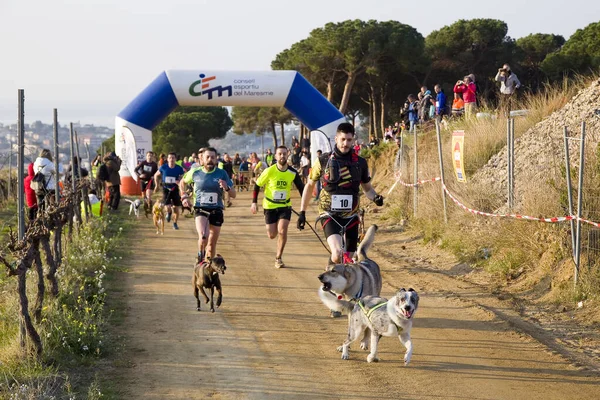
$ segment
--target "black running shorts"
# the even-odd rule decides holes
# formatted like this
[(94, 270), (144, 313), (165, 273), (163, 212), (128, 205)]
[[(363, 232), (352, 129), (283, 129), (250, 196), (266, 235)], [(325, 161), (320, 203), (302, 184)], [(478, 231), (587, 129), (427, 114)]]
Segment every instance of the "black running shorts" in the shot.
[(208, 217), (210, 225), (219, 227), (223, 225), (224, 219), (223, 209), (211, 209), (199, 207), (194, 207), (194, 214), (196, 218), (201, 216)]
[(172, 190), (168, 188), (164, 187), (163, 188), (163, 201), (165, 205), (170, 205), (170, 204), (176, 207), (181, 207), (182, 205), (179, 189), (178, 187), (174, 187)]
[(322, 225), (326, 238), (334, 234), (341, 235), (342, 227), (346, 225), (346, 233), (345, 237), (346, 243), (346, 251), (350, 252), (354, 252), (357, 250), (359, 234), (359, 224), (360, 222), (358, 216), (350, 218), (332, 217), (327, 217), (321, 220)]
[[(155, 188), (155, 185), (154, 180), (148, 181), (141, 180), (141, 189), (142, 193), (149, 189), (152, 190), (156, 189)], [(150, 186), (148, 185), (151, 181), (152, 182)]]
[(291, 213), (292, 215), (291, 207), (281, 207), (273, 209), (264, 209), (265, 223), (268, 225), (278, 223), (279, 219), (291, 220)]

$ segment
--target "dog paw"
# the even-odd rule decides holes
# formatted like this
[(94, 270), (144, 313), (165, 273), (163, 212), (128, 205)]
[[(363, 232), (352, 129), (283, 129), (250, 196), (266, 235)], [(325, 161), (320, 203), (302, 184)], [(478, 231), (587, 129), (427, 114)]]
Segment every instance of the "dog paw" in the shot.
[(345, 353), (343, 353), (341, 357), (344, 360), (349, 360), (349, 354)]
[(200, 313), (201, 309), (200, 307), (199, 307), (197, 307), (197, 311), (199, 311)]
[(404, 365), (407, 366), (409, 365), (407, 364), (409, 364), (411, 360), (411, 356), (409, 355), (405, 355), (404, 360)]
[(368, 363), (377, 362), (379, 361), (379, 358), (374, 355), (370, 354), (369, 354), (367, 358), (367, 361)]
[(360, 349), (365, 351), (369, 350), (369, 346), (367, 342), (361, 342), (360, 345)]
[(213, 308), (211, 308), (211, 312), (214, 313), (215, 311), (215, 309)]

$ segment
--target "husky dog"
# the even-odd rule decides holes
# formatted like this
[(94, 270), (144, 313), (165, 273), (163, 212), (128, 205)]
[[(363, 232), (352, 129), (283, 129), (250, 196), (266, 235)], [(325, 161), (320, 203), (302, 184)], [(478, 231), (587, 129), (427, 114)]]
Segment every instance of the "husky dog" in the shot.
[(326, 272), (318, 276), (323, 286), (319, 289), (319, 296), (323, 303), (331, 310), (340, 312), (345, 310), (349, 312), (353, 309), (354, 304), (347, 300), (356, 300), (364, 296), (371, 295), (380, 296), (382, 285), (382, 280), (379, 265), (367, 257), (367, 251), (373, 242), (377, 226), (373, 224), (368, 230), (363, 240), (360, 244), (357, 250), (358, 256), (358, 263), (352, 264), (337, 264), (329, 266)]
[(128, 199), (124, 199), (129, 203), (130, 203), (129, 215), (131, 215), (133, 212), (137, 219), (138, 217), (139, 219), (140, 212), (140, 208), (141, 204), (142, 204), (140, 199), (137, 199), (133, 201)]
[(160, 234), (164, 235), (165, 220), (164, 205), (163, 201), (157, 201), (154, 205), (152, 210), (153, 216), (153, 221), (154, 225), (157, 229), (156, 234)]
[(349, 360), (349, 345), (370, 330), (370, 353), (367, 358), (367, 362), (377, 362), (377, 345), (381, 336), (398, 336), (400, 341), (406, 348), (404, 359), (405, 365), (409, 364), (413, 351), (413, 347), (410, 335), (413, 317), (418, 307), (419, 297), (412, 287), (407, 290), (402, 288), (389, 300), (376, 296), (367, 296), (360, 299), (354, 307), (348, 318), (349, 325), (347, 338), (337, 350), (342, 352), (342, 359)]
[[(222, 301), (222, 288), (219, 276), (219, 273), (224, 274), (227, 267), (223, 258), (219, 253), (216, 256), (212, 258), (208, 257), (207, 260), (196, 264), (192, 281), (194, 291), (194, 295), (197, 300), (197, 311), (201, 310), (199, 295), (199, 291), (204, 298), (206, 303), (210, 303), (210, 308), (211, 312), (215, 312), (215, 304), (213, 301), (213, 296), (216, 289), (217, 295), (216, 306), (219, 307)], [(205, 292), (205, 288), (210, 290), (210, 300)]]

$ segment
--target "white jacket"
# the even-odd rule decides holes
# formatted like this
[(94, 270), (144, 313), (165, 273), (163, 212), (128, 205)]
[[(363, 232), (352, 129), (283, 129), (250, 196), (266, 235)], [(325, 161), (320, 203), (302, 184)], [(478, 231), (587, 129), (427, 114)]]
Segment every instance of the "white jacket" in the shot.
[(41, 171), (45, 177), (46, 187), (47, 190), (56, 190), (56, 185), (55, 170), (54, 163), (46, 158), (38, 157), (34, 163), (34, 175)]
[(494, 79), (501, 83), (500, 93), (510, 95), (514, 93), (515, 89), (520, 88), (521, 84), (516, 75), (512, 73), (507, 77), (501, 75), (499, 71)]

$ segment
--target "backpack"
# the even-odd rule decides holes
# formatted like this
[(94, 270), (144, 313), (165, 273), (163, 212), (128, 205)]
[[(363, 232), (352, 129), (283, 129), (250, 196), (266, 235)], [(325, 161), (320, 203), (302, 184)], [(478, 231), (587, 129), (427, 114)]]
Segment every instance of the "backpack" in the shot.
[(107, 164), (101, 164), (99, 168), (98, 169), (97, 175), (97, 179), (101, 181), (106, 181), (110, 179), (110, 177), (108, 169), (106, 165)]
[(44, 174), (42, 173), (40, 168), (40, 170), (34, 175), (30, 183), (30, 187), (36, 194), (37, 195), (43, 195), (47, 192), (46, 186), (46, 182)]

